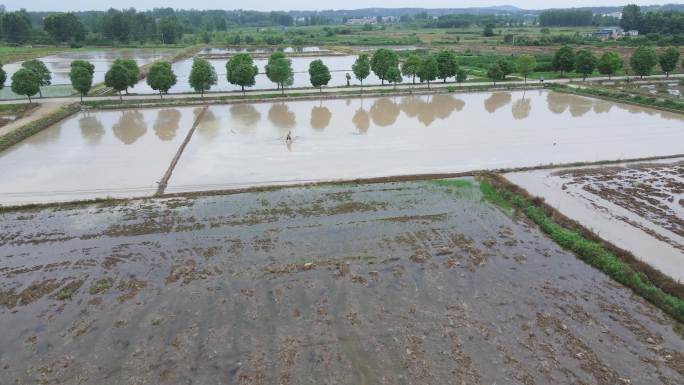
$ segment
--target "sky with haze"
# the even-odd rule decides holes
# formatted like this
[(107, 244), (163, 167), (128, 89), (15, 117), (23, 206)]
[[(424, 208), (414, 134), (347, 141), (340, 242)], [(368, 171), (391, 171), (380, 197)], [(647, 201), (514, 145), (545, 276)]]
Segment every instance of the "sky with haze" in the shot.
[[(105, 10), (111, 7), (119, 9), (123, 8), (134, 7), (139, 10), (144, 10), (159, 7), (169, 7), (187, 9), (245, 9), (265, 11), (276, 10), (311, 10), (334, 9), (350, 9), (375, 7), (390, 8), (416, 7), (429, 8), (453, 8), (487, 6), (507, 4), (517, 6), (524, 9), (559, 8), (590, 6), (613, 6), (626, 4), (625, 0), (571, 0), (548, 0), (544, 1), (534, 0), (477, 0), (424, 0), (420, 1), (408, 0), (323, 0), (316, 1), (306, 0), (260, 0), (248, 2), (231, 0), (226, 1), (208, 0), (61, 0), (0, 0), (0, 4), (4, 4), (8, 10), (16, 10), (22, 8), (32, 11), (65, 11), (88, 10)], [(665, 2), (632, 0), (628, 2), (642, 5), (659, 4), (665, 4)]]

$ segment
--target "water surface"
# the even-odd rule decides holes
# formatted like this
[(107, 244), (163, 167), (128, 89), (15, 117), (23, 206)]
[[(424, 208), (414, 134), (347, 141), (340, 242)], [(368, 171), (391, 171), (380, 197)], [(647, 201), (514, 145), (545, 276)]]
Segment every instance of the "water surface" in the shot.
[[(428, 173), (440, 173), (641, 157), (684, 153), (684, 116), (577, 96), (536, 90), (531, 92), (507, 92), (347, 99), (211, 106), (200, 123), (195, 134), (183, 154), (171, 178), (168, 191), (187, 191), (255, 185)], [(289, 145), (283, 140), (290, 130), (295, 140)]]
[(192, 124), (195, 109), (190, 107), (169, 109), (149, 109), (80, 113), (33, 136), (0, 154), (0, 167), (3, 171), (3, 182), (0, 186), (0, 204), (12, 204), (112, 197), (124, 197), (150, 195), (156, 191), (157, 184)]

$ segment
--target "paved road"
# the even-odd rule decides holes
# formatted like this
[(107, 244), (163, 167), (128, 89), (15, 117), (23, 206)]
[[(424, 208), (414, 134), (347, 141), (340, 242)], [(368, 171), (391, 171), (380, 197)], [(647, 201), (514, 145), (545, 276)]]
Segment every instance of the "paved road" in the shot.
[[(493, 82), (447, 83), (436, 82), (431, 84), (431, 88), (442, 88), (452, 86), (457, 88), (479, 86), (491, 86)], [(77, 102), (81, 99), (77, 96), (71, 97), (39, 98), (32, 99), (36, 103), (48, 103), (52, 102), (67, 103)], [(324, 88), (321, 94), (326, 94), (337, 93), (343, 91), (360, 91), (361, 87), (355, 86), (350, 87), (338, 87)], [(157, 94), (146, 94), (144, 95), (132, 95), (124, 96), (124, 100), (147, 100), (160, 98)], [(238, 96), (243, 93), (239, 91), (231, 91), (229, 92), (219, 92), (206, 94), (208, 98), (224, 97), (229, 96)], [(288, 95), (304, 94), (313, 92), (317, 89), (311, 88), (286, 89)], [(401, 84), (396, 86), (396, 89), (427, 89), (427, 84)], [(247, 91), (246, 94), (250, 95), (271, 94), (279, 91), (275, 89), (261, 89)], [(172, 94), (163, 96), (166, 99), (182, 99), (190, 97), (197, 97), (197, 94), (184, 94)], [(573, 81), (580, 81), (577, 79), (553, 79), (545, 81), (546, 83), (557, 84), (567, 84)], [(118, 96), (105, 96), (89, 97), (85, 100), (91, 101), (114, 100), (118, 99)], [(372, 86), (363, 87), (364, 90), (390, 89), (394, 86), (380, 86), (376, 85)], [(25, 103), (29, 100), (1, 100), (0, 104), (8, 104)], [(523, 85), (524, 81), (507, 81), (501, 85)], [(665, 79), (665, 76), (652, 76), (643, 80), (648, 81), (658, 79)], [(607, 77), (594, 77), (588, 81), (594, 81), (609, 80)], [(616, 76), (611, 80), (624, 80), (628, 77), (624, 76)], [(672, 78), (684, 78), (684, 74), (678, 74), (669, 76)], [(531, 81), (527, 84), (539, 84), (537, 80)]]

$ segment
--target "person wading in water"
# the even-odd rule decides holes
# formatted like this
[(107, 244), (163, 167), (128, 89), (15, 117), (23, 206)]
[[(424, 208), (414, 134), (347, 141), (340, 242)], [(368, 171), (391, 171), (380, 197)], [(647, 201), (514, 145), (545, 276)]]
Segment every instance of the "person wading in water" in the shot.
[(291, 131), (288, 131), (288, 133), (285, 139), (285, 140), (287, 143), (291, 143), (292, 142)]

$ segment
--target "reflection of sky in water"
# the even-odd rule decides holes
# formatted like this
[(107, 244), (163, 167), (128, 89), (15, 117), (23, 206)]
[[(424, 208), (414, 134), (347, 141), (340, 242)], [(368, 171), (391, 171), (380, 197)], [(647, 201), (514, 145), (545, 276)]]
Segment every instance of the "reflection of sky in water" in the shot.
[[(536, 90), (511, 92), (399, 96), (211, 106), (185, 150), (170, 180), (169, 192), (233, 187), (285, 182), (374, 177), (393, 175), (469, 171), (483, 169), (531, 166), (545, 164), (665, 155), (684, 152), (684, 121), (681, 115), (572, 95)], [(284, 139), (288, 132), (292, 132), (293, 143), (286, 143)]]
[[(525, 92), (465, 93), (314, 100), (271, 103), (242, 103), (210, 106), (202, 117), (171, 178), (170, 190), (214, 188), (291, 181), (368, 177), (419, 173), (456, 172), (487, 168), (521, 167), (543, 164), (667, 155), (684, 152), (684, 124), (682, 115), (566, 94), (537, 90)], [(7, 193), (33, 192), (41, 199), (54, 199), (61, 196), (96, 197), (111, 189), (113, 196), (129, 196), (153, 191), (185, 136), (202, 109), (198, 107), (83, 112), (49, 128), (0, 154), (0, 165), (8, 182), (0, 185), (0, 202), (9, 199)], [(294, 141), (288, 146), (283, 139), (291, 130)]]

